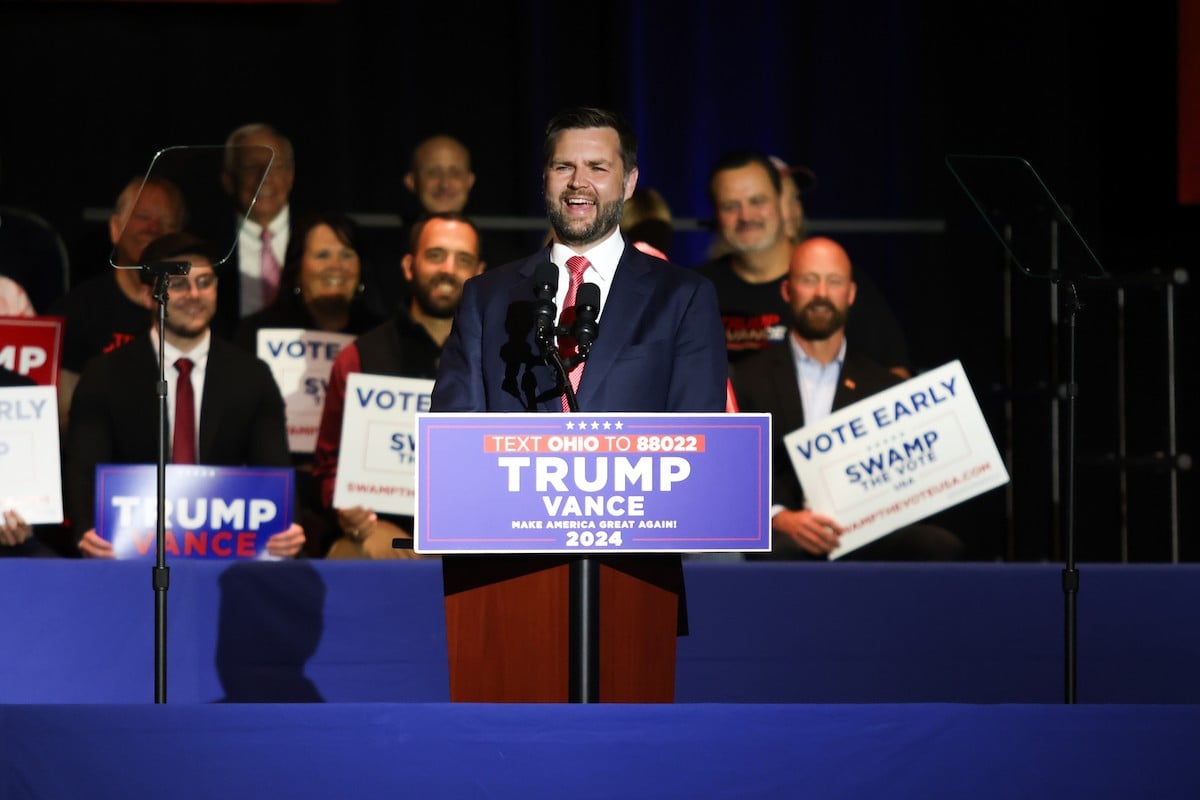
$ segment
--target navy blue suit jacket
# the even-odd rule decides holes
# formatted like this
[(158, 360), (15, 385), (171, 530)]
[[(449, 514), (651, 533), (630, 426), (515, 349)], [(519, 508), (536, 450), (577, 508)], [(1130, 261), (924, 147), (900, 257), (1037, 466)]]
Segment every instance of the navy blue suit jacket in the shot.
[[(582, 412), (721, 412), (725, 409), (727, 369), (724, 335), (714, 286), (696, 273), (642, 253), (626, 243), (599, 321), (599, 333), (583, 372), (577, 396)], [(549, 247), (529, 257), (489, 271), (467, 281), (451, 333), (443, 350), (431, 406), (433, 411), (474, 412), (561, 412), (561, 395), (553, 368), (546, 365), (533, 335), (534, 275), (537, 265), (549, 260)]]

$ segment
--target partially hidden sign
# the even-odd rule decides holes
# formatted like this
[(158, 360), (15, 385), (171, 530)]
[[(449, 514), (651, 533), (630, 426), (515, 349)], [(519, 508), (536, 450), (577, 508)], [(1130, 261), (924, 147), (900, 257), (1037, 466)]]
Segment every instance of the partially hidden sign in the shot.
[[(166, 553), (170, 556), (210, 559), (247, 559), (266, 558), (266, 540), (290, 527), (294, 498), (294, 474), (291, 468), (255, 468), (166, 465), (165, 502)], [(155, 555), (157, 524), (157, 469), (155, 465), (98, 465), (96, 469), (96, 534), (113, 543), (116, 559), (146, 558)]]
[(57, 392), (52, 385), (0, 388), (0, 510), (16, 510), (29, 524), (58, 523), (63, 521)]
[(28, 377), (43, 386), (57, 386), (61, 356), (63, 321), (61, 317), (0, 317), (0, 365), (12, 371)]
[(417, 415), (417, 450), (415, 548), (419, 553), (566, 553), (770, 551), (769, 505), (771, 440), (769, 414), (471, 414), (425, 413)]
[(268, 364), (285, 400), (289, 448), (291, 453), (313, 453), (315, 446), (323, 404), (333, 363), (342, 348), (354, 340), (354, 336), (349, 334), (300, 329), (265, 328), (258, 331), (257, 355)]
[(362, 506), (378, 512), (412, 515), (414, 507), (414, 476), (416, 469), (416, 414), (430, 408), (433, 380), (406, 378), (363, 373), (351, 373), (347, 380), (333, 504), (335, 508)]

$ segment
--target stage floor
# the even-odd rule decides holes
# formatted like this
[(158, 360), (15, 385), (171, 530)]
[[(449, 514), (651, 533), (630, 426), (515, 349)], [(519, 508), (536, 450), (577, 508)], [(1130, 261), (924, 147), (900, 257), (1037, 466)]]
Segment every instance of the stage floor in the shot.
[(375, 704), (218, 705), (0, 706), (0, 795), (7, 800), (152, 797), (189, 798), (246, 797), (585, 798), (973, 798), (1142, 798), (1192, 800), (1200, 795), (1200, 764), (1195, 757), (1200, 735), (1200, 706), (879, 704), (845, 705), (689, 704), (650, 706)]

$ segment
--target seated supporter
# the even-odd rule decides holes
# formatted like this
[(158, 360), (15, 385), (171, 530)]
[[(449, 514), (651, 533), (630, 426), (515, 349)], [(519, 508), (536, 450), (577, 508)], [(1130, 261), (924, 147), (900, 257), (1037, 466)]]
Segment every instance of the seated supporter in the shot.
[[(194, 398), (196, 426), (189, 437), (174, 429), (179, 415), (171, 413), (170, 441), (173, 461), (188, 461), (180, 455), (185, 448), (194, 452), (194, 463), (216, 466), (290, 467), (283, 399), (267, 364), (210, 333), (210, 325), (217, 308), (217, 281), (208, 244), (189, 233), (161, 236), (144, 249), (147, 262), (185, 260), (191, 263), (190, 275), (171, 278), (163, 352), (166, 368), (168, 409), (175, 410), (180, 382), (188, 379)], [(64, 492), (68, 514), (81, 552), (88, 557), (113, 558), (113, 546), (95, 533), (95, 467), (102, 463), (154, 464), (158, 457), (158, 418), (159, 344), (154, 312), (147, 310), (143, 330), (132, 342), (112, 352), (96, 356), (86, 365), (76, 388), (67, 434)], [(302, 528), (295, 523), (269, 537), (266, 551), (276, 557), (293, 557), (301, 550), (305, 536)]]
[[(241, 319), (234, 341), (249, 353), (258, 355), (258, 332), (265, 329), (294, 328), (359, 335), (381, 321), (367, 306), (362, 280), (362, 270), (357, 229), (349, 218), (339, 213), (325, 212), (304, 214), (294, 221), (276, 298), (267, 307)], [(292, 459), (296, 472), (296, 489), (300, 520), (308, 535), (308, 555), (319, 556), (319, 544), (337, 530), (331, 516), (323, 512), (318, 488), (312, 476), (312, 454), (294, 452)]]
[[(769, 412), (772, 416), (773, 443), (772, 510), (772, 551), (768, 554), (749, 554), (749, 558), (794, 559), (824, 559), (838, 547), (843, 530), (839, 521), (809, 509), (782, 439), (790, 432), (826, 417), (832, 412), (900, 382), (899, 378), (879, 364), (854, 351), (844, 329), (857, 293), (850, 260), (842, 246), (827, 238), (810, 238), (793, 249), (788, 276), (782, 283), (782, 294), (792, 313), (790, 336), (732, 366), (732, 384), (741, 412)], [(929, 524), (912, 524), (847, 554), (842, 558), (854, 560), (955, 560), (963, 558), (964, 545), (953, 533)]]
[[(442, 346), (448, 337), (466, 280), (481, 273), (486, 266), (480, 259), (480, 237), (473, 223), (462, 215), (446, 211), (423, 218), (412, 227), (410, 250), (401, 263), (410, 298), (408, 309), (397, 309), (393, 317), (362, 336), (339, 353), (330, 376), (315, 453), (314, 476), (319, 481), (324, 505), (332, 506), (338, 463), (347, 379), (354, 372), (434, 379)], [(412, 517), (376, 513), (372, 508), (358, 506), (336, 509), (340, 538), (326, 544), (329, 558), (413, 558), (413, 550), (392, 548), (392, 538), (412, 538)]]

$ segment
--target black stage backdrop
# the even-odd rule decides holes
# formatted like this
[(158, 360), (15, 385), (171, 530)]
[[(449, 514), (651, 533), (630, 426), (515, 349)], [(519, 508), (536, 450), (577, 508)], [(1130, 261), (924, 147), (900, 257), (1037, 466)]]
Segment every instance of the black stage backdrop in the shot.
[[(641, 139), (641, 183), (660, 189), (680, 219), (707, 219), (707, 167), (726, 148), (753, 146), (812, 167), (820, 184), (805, 200), (814, 231), (834, 234), (889, 295), (903, 323), (918, 369), (962, 358), (999, 441), (1011, 438), (1015, 457), (1011, 509), (1000, 489), (945, 516), (981, 559), (1057, 560), (1063, 555), (1053, 485), (1054, 330), (1048, 286), (1014, 278), (1014, 383), (1005, 388), (1001, 250), (979, 222), (942, 162), (947, 152), (1016, 154), (1032, 161), (1111, 273), (1192, 268), (1198, 249), (1198, 210), (1176, 204), (1178, 11), (1174, 1), (1112, 6), (1058, 2), (975, 3), (716, 0), (567, 4), (536, 0), (502, 4), (346, 2), (330, 4), (246, 4), (22, 2), (0, 4), (3, 123), (0, 127), (0, 201), (29, 208), (51, 220), (70, 243), (96, 233), (83, 210), (108, 208), (121, 185), (165, 145), (221, 143), (230, 129), (249, 121), (270, 121), (294, 140), (297, 156), (296, 205), (395, 214), (406, 202), (401, 180), (412, 144), (432, 132), (451, 132), (469, 144), (478, 180), (469, 210), (478, 215), (539, 216), (541, 129), (556, 108), (577, 102), (615, 107), (630, 116)], [(1079, 322), (1080, 403), (1077, 542), (1081, 559), (1169, 560), (1173, 557), (1170, 472), (1138, 469), (1127, 474), (1125, 499), (1118, 471), (1094, 463), (1118, 448), (1118, 328), (1114, 291), (1089, 290)], [(1126, 300), (1126, 425), (1130, 454), (1169, 451), (1166, 313), (1161, 290), (1129, 290)], [(1189, 286), (1177, 290), (1178, 450), (1194, 449), (1196, 302)], [(1194, 533), (1193, 473), (1182, 472), (1178, 486), (1181, 557), (1200, 558)], [(702, 259), (706, 234), (680, 232), (671, 255), (688, 265)], [(871, 233), (868, 221), (918, 222)], [(1005, 396), (1014, 401), (1011, 434), (1002, 414)]]

